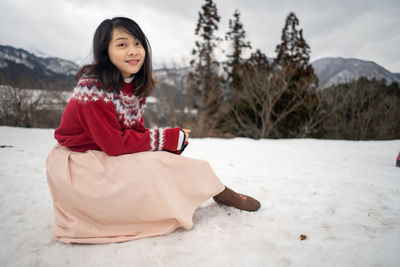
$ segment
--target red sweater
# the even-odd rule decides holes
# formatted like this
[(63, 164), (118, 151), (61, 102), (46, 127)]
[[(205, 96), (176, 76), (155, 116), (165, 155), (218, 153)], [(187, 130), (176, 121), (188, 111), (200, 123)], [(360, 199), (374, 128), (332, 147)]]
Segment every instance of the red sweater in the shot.
[(144, 125), (142, 114), (146, 103), (146, 99), (134, 95), (133, 83), (125, 83), (124, 87), (120, 94), (103, 91), (98, 80), (92, 77), (87, 77), (81, 79), (76, 86), (72, 97), (67, 105), (62, 117), (60, 126), (55, 131), (55, 139), (63, 146), (67, 147), (73, 151), (82, 152), (89, 150), (101, 150), (111, 156), (146, 151), (155, 151), (164, 150), (179, 154), (182, 148), (179, 143), (180, 128), (154, 129), (147, 129)]

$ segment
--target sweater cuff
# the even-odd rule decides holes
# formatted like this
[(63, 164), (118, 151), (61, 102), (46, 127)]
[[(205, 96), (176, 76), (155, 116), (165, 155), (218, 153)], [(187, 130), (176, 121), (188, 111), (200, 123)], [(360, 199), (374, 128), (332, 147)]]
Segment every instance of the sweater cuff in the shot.
[(180, 148), (177, 148), (181, 146), (180, 142), (179, 144), (180, 134), (180, 129), (181, 128), (178, 127), (174, 128), (160, 129), (162, 138), (162, 143), (161, 150), (174, 151), (180, 150)]

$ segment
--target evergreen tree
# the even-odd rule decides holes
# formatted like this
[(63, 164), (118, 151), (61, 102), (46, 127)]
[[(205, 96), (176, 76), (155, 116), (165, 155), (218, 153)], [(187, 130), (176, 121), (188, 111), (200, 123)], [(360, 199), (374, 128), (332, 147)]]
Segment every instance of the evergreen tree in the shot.
[(246, 60), (244, 64), (244, 68), (246, 73), (251, 72), (257, 70), (266, 72), (270, 70), (270, 65), (267, 56), (258, 49), (257, 48), (256, 52), (252, 53), (249, 59)]
[[(277, 115), (296, 106), (296, 107), (279, 125), (279, 137), (289, 137), (310, 136), (312, 137), (318, 127), (313, 127), (314, 133), (307, 129), (311, 119), (317, 117), (316, 113), (320, 112), (320, 104), (316, 92), (318, 85), (318, 79), (309, 61), (310, 57), (310, 48), (304, 39), (302, 29), (298, 29), (299, 21), (295, 14), (292, 12), (286, 17), (285, 25), (282, 31), (281, 43), (276, 47), (277, 56), (273, 64), (273, 69), (285, 72), (285, 82), (287, 90), (282, 96), (280, 101), (274, 106), (274, 111)], [(302, 104), (298, 105), (300, 101)]]
[(225, 39), (231, 43), (230, 45), (232, 49), (231, 53), (227, 55), (228, 61), (227, 61), (225, 70), (226, 70), (228, 77), (228, 81), (232, 90), (240, 90), (241, 86), (242, 67), (245, 60), (243, 57), (243, 50), (247, 49), (251, 49), (250, 42), (245, 40), (246, 34), (245, 30), (243, 29), (243, 25), (240, 20), (240, 12), (236, 9), (233, 16), (234, 18), (229, 20), (229, 30), (226, 34)]
[(199, 38), (195, 43), (195, 47), (192, 52), (193, 59), (190, 63), (193, 70), (188, 74), (188, 85), (189, 89), (192, 93), (195, 100), (194, 107), (198, 109), (198, 121), (195, 126), (202, 129), (197, 129), (197, 133), (201, 135), (207, 134), (211, 131), (218, 127), (217, 122), (218, 113), (222, 95), (221, 88), (221, 78), (218, 73), (219, 63), (215, 57), (214, 51), (221, 39), (214, 34), (218, 29), (218, 24), (220, 20), (216, 6), (212, 0), (205, 0), (205, 4), (202, 6), (196, 28), (195, 33)]
[(232, 17), (234, 18), (229, 20), (229, 30), (225, 36), (225, 40), (229, 42), (229, 53), (226, 55), (228, 60), (224, 64), (224, 70), (226, 74), (226, 79), (225, 84), (227, 88), (227, 93), (225, 96), (225, 101), (223, 105), (223, 111), (221, 123), (224, 132), (234, 136), (238, 135), (241, 131), (237, 131), (238, 122), (235, 113), (239, 110), (244, 113), (252, 116), (251, 110), (243, 100), (243, 90), (245, 90), (243, 82), (243, 76), (248, 68), (247, 59), (244, 58), (243, 51), (251, 48), (250, 42), (245, 40), (246, 34), (240, 19), (240, 12), (236, 9)]
[(275, 63), (282, 66), (291, 65), (295, 63), (302, 67), (308, 66), (310, 57), (310, 48), (304, 39), (302, 29), (297, 29), (298, 24), (299, 26), (299, 21), (295, 14), (292, 12), (286, 17), (285, 25), (282, 31), (281, 44), (277, 45), (276, 50), (277, 55)]
[(317, 87), (318, 83), (318, 80), (310, 63), (309, 64), (311, 50), (309, 46), (303, 38), (303, 30), (297, 28), (299, 24), (299, 20), (292, 11), (286, 18), (285, 25), (282, 31), (281, 42), (276, 48), (277, 57), (274, 61), (274, 68), (288, 69), (288, 76), (291, 86), (296, 86), (296, 83), (306, 84)]

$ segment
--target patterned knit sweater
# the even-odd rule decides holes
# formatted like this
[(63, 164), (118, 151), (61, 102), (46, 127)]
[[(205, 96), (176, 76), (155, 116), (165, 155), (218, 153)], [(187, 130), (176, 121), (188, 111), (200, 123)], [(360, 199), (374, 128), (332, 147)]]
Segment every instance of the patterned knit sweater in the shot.
[(180, 144), (180, 138), (181, 132), (180, 128), (154, 129), (147, 129), (144, 125), (142, 114), (146, 103), (146, 99), (134, 95), (133, 83), (125, 83), (124, 87), (120, 94), (109, 92), (102, 90), (99, 81), (92, 77), (85, 77), (80, 80), (74, 90), (73, 96), (68, 103), (62, 117), (60, 126), (55, 131), (55, 139), (63, 146), (67, 147), (73, 151), (82, 152), (89, 150), (100, 150), (111, 156), (126, 154), (145, 151), (157, 151), (164, 150), (179, 154), (183, 151), (184, 144)]

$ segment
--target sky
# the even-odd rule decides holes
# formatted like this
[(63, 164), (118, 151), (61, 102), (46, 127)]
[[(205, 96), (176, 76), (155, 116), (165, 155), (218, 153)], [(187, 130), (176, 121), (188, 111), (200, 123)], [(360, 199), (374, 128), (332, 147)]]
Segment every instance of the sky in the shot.
[[(97, 26), (105, 19), (120, 16), (130, 17), (139, 24), (149, 40), (153, 51), (153, 63), (155, 67), (188, 65), (196, 37), (194, 33), (200, 9), (206, 0), (148, 0), (144, 1), (130, 0), (17, 0), (0, 0), (0, 44), (22, 48), (30, 51), (38, 50), (48, 55), (75, 61), (79, 64), (90, 62), (92, 39)], [(400, 72), (400, 53), (398, 48), (400, 43), (400, 0), (322, 0), (214, 0), (221, 18), (217, 35), (223, 38), (228, 30), (229, 19), (232, 19), (235, 9), (240, 11), (243, 25), (253, 49), (249, 53), (259, 49), (269, 57), (276, 57), (275, 48), (280, 42), (285, 19), (292, 10), (299, 19), (299, 26), (303, 31), (303, 35), (311, 50), (311, 62), (326, 57), (356, 58), (375, 62), (392, 72)], [(224, 51), (229, 53), (229, 45), (224, 41), (216, 52), (218, 59), (223, 60)]]

